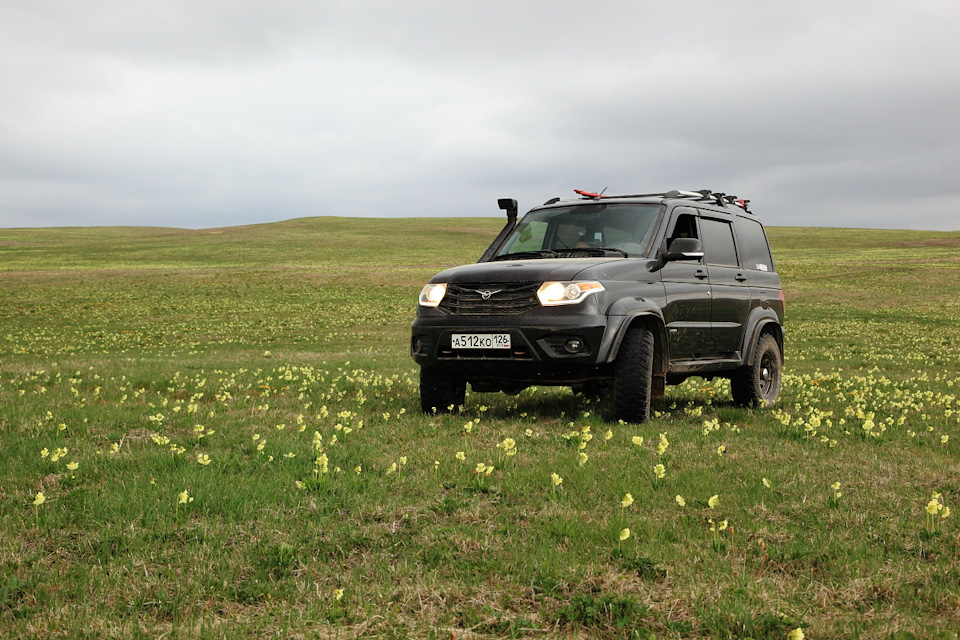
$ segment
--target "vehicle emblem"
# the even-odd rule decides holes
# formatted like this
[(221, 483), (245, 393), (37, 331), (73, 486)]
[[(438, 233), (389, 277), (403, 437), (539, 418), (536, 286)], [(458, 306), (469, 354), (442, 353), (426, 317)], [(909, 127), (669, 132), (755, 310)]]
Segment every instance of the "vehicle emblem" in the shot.
[(480, 295), (483, 300), (488, 300), (494, 295), (502, 291), (502, 290), (476, 290)]

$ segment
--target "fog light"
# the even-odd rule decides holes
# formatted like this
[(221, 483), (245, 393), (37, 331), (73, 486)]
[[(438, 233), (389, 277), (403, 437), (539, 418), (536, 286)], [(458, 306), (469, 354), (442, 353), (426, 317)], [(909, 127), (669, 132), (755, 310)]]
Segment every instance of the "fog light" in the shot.
[(565, 343), (565, 348), (567, 352), (574, 354), (579, 353), (583, 350), (584, 346), (582, 341), (578, 338), (569, 338)]

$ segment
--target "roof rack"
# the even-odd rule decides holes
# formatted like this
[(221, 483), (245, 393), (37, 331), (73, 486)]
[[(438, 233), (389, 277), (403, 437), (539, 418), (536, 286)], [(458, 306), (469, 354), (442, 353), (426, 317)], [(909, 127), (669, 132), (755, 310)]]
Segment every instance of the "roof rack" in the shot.
[[(674, 199), (681, 198), (691, 198), (701, 202), (708, 202), (723, 207), (729, 204), (736, 206), (751, 214), (748, 207), (750, 201), (736, 196), (712, 191), (708, 189), (704, 189), (696, 191), (675, 190), (659, 193), (620, 195), (607, 195), (588, 192), (583, 190), (575, 189), (575, 193), (579, 194), (582, 199), (591, 199), (596, 200), (603, 199), (657, 197)], [(554, 198), (550, 203), (560, 202), (567, 199), (559, 198)]]
[(736, 196), (712, 191), (707, 189), (696, 191), (688, 191), (672, 190), (662, 195), (667, 198), (683, 198), (688, 197), (697, 198), (698, 201), (703, 201), (710, 202), (719, 206), (724, 207), (728, 204), (736, 206), (742, 209), (746, 212), (750, 213), (748, 206), (750, 201)]

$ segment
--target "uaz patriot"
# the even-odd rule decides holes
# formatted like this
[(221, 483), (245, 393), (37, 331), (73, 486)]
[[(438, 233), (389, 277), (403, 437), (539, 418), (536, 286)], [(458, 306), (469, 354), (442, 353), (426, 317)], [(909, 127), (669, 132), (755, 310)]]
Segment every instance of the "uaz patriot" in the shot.
[(528, 212), (518, 223), (516, 200), (498, 200), (509, 221), (478, 262), (437, 273), (421, 291), (411, 338), (411, 355), (420, 366), (421, 408), (426, 412), (448, 412), (464, 404), (467, 383), (473, 391), (515, 394), (532, 385), (569, 385), (576, 391), (613, 394), (613, 419), (637, 423), (649, 418), (651, 398), (662, 397), (666, 384), (676, 384), (690, 376), (729, 377), (735, 404), (772, 404), (779, 396), (782, 372), (784, 298), (764, 228), (743, 199), (708, 190), (607, 197), (578, 190), (579, 198), (554, 198)]

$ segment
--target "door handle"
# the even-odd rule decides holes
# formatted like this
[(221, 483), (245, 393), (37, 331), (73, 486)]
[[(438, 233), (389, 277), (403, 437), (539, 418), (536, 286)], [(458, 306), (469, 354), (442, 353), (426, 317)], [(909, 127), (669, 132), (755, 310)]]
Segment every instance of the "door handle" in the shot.
[(707, 272), (701, 269), (699, 269), (694, 273), (695, 277), (702, 280), (702, 279), (706, 279), (708, 276)]
[(735, 277), (735, 279), (739, 282), (743, 282), (747, 280), (747, 277), (741, 273), (738, 273)]

